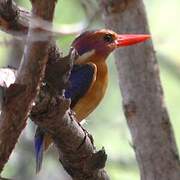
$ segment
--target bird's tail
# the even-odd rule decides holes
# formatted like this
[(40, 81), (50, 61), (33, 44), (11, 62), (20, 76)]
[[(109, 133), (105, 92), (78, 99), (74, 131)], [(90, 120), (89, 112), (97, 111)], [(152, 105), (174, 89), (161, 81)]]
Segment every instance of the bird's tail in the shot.
[(34, 141), (35, 154), (36, 160), (36, 173), (38, 173), (41, 169), (43, 157), (44, 145), (44, 132), (39, 126), (36, 130)]

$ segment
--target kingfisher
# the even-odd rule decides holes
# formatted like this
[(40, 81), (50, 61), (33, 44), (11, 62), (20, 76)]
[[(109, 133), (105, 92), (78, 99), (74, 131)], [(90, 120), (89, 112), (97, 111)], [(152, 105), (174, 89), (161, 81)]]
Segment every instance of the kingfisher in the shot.
[[(79, 56), (75, 61), (71, 72), (69, 80), (70, 84), (65, 90), (65, 97), (71, 99), (70, 107), (75, 113), (76, 118), (79, 123), (89, 115), (98, 105), (104, 96), (107, 88), (108, 82), (108, 67), (106, 61), (108, 55), (116, 49), (122, 47), (131, 45), (145, 41), (149, 39), (151, 35), (145, 34), (118, 34), (111, 30), (105, 29), (98, 30), (86, 31), (78, 36), (72, 43), (70, 47), (75, 48)], [(43, 151), (48, 148), (52, 141), (44, 132), (37, 128), (35, 139), (36, 170), (36, 172), (40, 172), (43, 156)]]

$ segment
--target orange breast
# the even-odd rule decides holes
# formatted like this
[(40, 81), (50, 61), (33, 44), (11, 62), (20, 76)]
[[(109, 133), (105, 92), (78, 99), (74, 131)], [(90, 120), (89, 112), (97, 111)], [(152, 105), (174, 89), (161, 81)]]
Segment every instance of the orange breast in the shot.
[(94, 83), (91, 87), (89, 91), (80, 99), (73, 109), (75, 111), (76, 115), (76, 117), (79, 122), (86, 118), (98, 105), (104, 96), (105, 92), (107, 88), (108, 80), (108, 73), (107, 64), (103, 61), (99, 62), (94, 64), (97, 66), (97, 75), (96, 79)]

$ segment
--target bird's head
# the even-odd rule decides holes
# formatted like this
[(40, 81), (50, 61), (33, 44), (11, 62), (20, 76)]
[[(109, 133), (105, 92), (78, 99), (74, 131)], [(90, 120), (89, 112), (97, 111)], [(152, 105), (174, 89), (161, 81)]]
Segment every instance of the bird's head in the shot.
[(100, 30), (92, 31), (87, 31), (78, 36), (73, 42), (72, 45), (77, 51), (80, 56), (81, 57), (77, 60), (80, 63), (98, 59), (103, 60), (105, 60), (110, 53), (117, 48), (121, 48), (120, 47), (132, 45), (137, 43), (142, 42), (150, 38), (150, 35), (142, 34), (118, 34), (110, 30), (104, 29)]

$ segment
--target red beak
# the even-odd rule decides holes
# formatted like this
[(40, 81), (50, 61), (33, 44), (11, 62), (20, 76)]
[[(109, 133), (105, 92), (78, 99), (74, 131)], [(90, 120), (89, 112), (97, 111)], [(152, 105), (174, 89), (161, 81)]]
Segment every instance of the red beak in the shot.
[(147, 34), (126, 34), (122, 35), (118, 35), (117, 39), (115, 43), (116, 43), (117, 47), (127, 46), (142, 42), (147, 40), (150, 39), (151, 36)]

